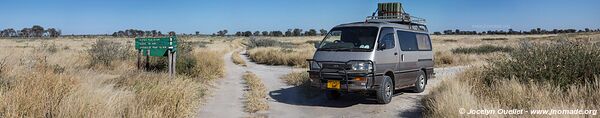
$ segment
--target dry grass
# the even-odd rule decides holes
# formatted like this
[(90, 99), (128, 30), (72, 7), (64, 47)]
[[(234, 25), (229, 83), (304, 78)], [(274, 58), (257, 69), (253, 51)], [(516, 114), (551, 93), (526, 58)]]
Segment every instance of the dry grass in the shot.
[[(281, 79), (287, 84), (290, 85), (299, 86), (308, 83), (310, 78), (308, 72), (304, 71), (296, 71), (298, 72), (293, 72), (285, 75), (280, 78)], [(301, 69), (304, 70), (309, 70), (307, 69)]]
[(459, 65), (467, 65), (476, 61), (477, 61), (478, 57), (476, 55), (468, 54), (453, 54), (449, 51), (437, 51), (436, 53), (435, 51), (434, 58), (435, 66), (438, 67), (456, 66)]
[[(493, 84), (489, 87), (484, 86), (483, 81), (477, 77), (480, 67), (474, 67), (464, 71), (467, 72), (451, 78), (443, 80), (438, 87), (432, 89), (431, 93), (423, 99), (425, 110), (424, 115), (427, 117), (518, 117), (548, 117), (548, 115), (533, 115), (529, 114), (519, 115), (492, 115), (488, 116), (482, 115), (466, 115), (458, 113), (460, 109), (472, 110), (487, 109), (497, 110), (500, 109), (523, 109), (527, 110), (546, 109), (564, 109), (568, 110), (575, 109), (585, 109), (598, 110), (600, 105), (600, 94), (596, 91), (600, 89), (600, 79), (596, 78), (596, 83), (587, 83), (583, 85), (575, 85), (569, 86), (567, 90), (562, 90), (561, 87), (555, 86), (549, 83), (543, 83), (523, 84), (515, 80), (502, 80)], [(554, 117), (586, 117), (575, 115), (554, 115)]]
[(190, 70), (194, 70), (193, 71), (190, 75), (190, 76), (199, 78), (203, 78), (211, 80), (214, 79), (224, 76), (225, 72), (225, 67), (224, 63), (223, 58), (225, 52), (223, 51), (218, 51), (206, 49), (202, 49), (199, 51), (194, 52), (195, 58), (197, 61), (196, 66)]
[(302, 95), (306, 98), (312, 98), (317, 97), (322, 94), (319, 91), (321, 90), (318, 88), (310, 86), (310, 82), (309, 80), (310, 78), (308, 72), (307, 72), (304, 70), (309, 70), (307, 69), (299, 69), (304, 71), (302, 71), (295, 71), (280, 77), (286, 84), (298, 87), (300, 87), (300, 89), (297, 94)]
[(598, 35), (593, 35), (583, 40), (579, 40), (580, 36), (562, 37), (567, 39), (552, 39), (537, 41), (533, 44), (525, 43), (512, 52), (505, 55), (496, 55), (485, 63), (481, 63), (468, 69), (463, 73), (452, 79), (445, 79), (437, 88), (433, 88), (430, 94), (423, 99), (423, 103), (425, 107), (424, 115), (427, 117), (550, 117), (591, 117), (587, 115), (533, 115), (527, 112), (522, 115), (470, 115), (460, 114), (459, 110), (463, 109), (467, 111), (472, 110), (480, 110), (484, 109), (493, 110), (506, 109), (504, 110), (521, 109), (528, 111), (533, 110), (572, 110), (576, 109), (587, 110), (598, 110), (600, 107), (600, 78), (598, 78), (598, 71), (591, 71), (599, 65), (596, 61), (589, 61), (599, 59), (597, 48), (589, 42), (599, 41)]
[(133, 46), (133, 39), (125, 38), (112, 38), (82, 39), (61, 38), (52, 40), (22, 40), (18, 39), (0, 40), (0, 54), (7, 58), (0, 65), (0, 117), (195, 117), (196, 111), (206, 93), (210, 81), (220, 77), (224, 74), (223, 55), (231, 46), (217, 39), (207, 38), (193, 38), (184, 40), (194, 42), (208, 42), (208, 40), (217, 40), (210, 44), (202, 44), (205, 46), (193, 46), (191, 60), (196, 61), (193, 72), (197, 75), (180, 75), (172, 79), (168, 79), (167, 74), (161, 71), (149, 72), (143, 72), (135, 69), (135, 58), (122, 58), (108, 59), (109, 63), (102, 64), (91, 69), (88, 68), (93, 58), (88, 53), (97, 40), (104, 40), (115, 43), (117, 47)]
[(238, 50), (239, 51), (235, 51), (233, 52), (231, 57), (233, 62), (234, 63), (238, 65), (245, 66), (247, 66), (245, 61), (240, 57), (240, 51)]
[(298, 48), (290, 49), (275, 47), (258, 47), (260, 48), (256, 48), (248, 50), (248, 54), (249, 58), (255, 62), (260, 64), (279, 65), (283, 65), (299, 67), (307, 67), (308, 65), (306, 61), (306, 59), (312, 58), (312, 57), (314, 53), (314, 48)]
[(253, 73), (249, 72), (246, 72), (243, 77), (248, 88), (247, 89), (247, 93), (246, 91), (245, 96), (244, 107), (246, 112), (255, 113), (259, 111), (264, 111), (269, 109), (268, 102), (267, 104), (266, 98), (267, 92), (266, 88), (262, 82), (262, 80)]

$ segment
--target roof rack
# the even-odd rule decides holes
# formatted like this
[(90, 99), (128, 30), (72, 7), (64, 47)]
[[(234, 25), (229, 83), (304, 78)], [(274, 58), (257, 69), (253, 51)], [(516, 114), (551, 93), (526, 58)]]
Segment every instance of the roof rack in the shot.
[(424, 25), (426, 24), (426, 20), (423, 18), (422, 18), (411, 16), (407, 14), (401, 14), (403, 15), (395, 16), (367, 16), (366, 19), (367, 22), (386, 22), (404, 24), (419, 24)]

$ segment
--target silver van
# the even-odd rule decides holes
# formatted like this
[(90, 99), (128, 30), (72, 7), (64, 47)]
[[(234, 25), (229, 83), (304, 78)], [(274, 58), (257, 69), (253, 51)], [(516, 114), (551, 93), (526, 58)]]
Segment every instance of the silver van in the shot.
[(339, 25), (332, 28), (321, 42), (315, 45), (317, 49), (313, 58), (307, 60), (310, 67), (309, 71), (311, 85), (326, 90), (327, 98), (332, 99), (338, 99), (341, 94), (352, 92), (353, 93), (361, 93), (375, 97), (379, 103), (386, 104), (390, 102), (395, 90), (409, 88), (413, 91), (418, 93), (423, 92), (427, 84), (427, 80), (433, 76), (433, 67), (434, 65), (431, 41), (425, 23), (415, 22), (418, 18), (413, 18), (410, 23), (404, 20), (381, 18), (377, 18), (377, 16), (371, 16), (366, 21)]

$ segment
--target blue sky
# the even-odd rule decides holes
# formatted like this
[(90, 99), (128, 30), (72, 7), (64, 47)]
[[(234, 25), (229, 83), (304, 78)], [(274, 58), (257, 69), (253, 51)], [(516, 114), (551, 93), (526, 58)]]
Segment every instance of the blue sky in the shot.
[(139, 0), (8, 0), (0, 2), (0, 28), (14, 28), (19, 29), (36, 25), (58, 28), (62, 30), (64, 34), (107, 34), (120, 30), (132, 28), (146, 30), (156, 29), (164, 32), (169, 31), (175, 31), (179, 33), (192, 33), (196, 31), (206, 34), (210, 34), (222, 29), (227, 29), (231, 32), (242, 31), (285, 30), (289, 28), (316, 29), (329, 29), (338, 24), (350, 22), (361, 21), (375, 10), (377, 2), (402, 2), (405, 10), (413, 15), (426, 18), (431, 31), (439, 31), (447, 29), (478, 30), (476, 31), (503, 29), (528, 30), (532, 28), (574, 28), (581, 29), (587, 27), (600, 29), (600, 0), (443, 0), (304, 0), (181, 0), (175, 1)]

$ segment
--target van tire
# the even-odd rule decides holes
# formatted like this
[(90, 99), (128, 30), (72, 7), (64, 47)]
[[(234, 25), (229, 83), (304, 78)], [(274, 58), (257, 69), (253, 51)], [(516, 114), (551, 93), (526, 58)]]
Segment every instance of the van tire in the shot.
[(392, 101), (391, 100), (393, 95), (394, 90), (394, 86), (392, 82), (391, 77), (385, 75), (384, 74), (382, 83), (381, 83), (379, 88), (376, 92), (377, 102), (381, 104), (387, 104)]
[(413, 90), (413, 92), (418, 93), (420, 93), (424, 91), (426, 87), (427, 83), (427, 78), (424, 72), (424, 71), (420, 70), (422, 71), (419, 71), (419, 75), (417, 76), (415, 84)]
[(340, 98), (341, 94), (339, 91), (333, 90), (327, 90), (325, 93), (328, 100), (336, 100)]

